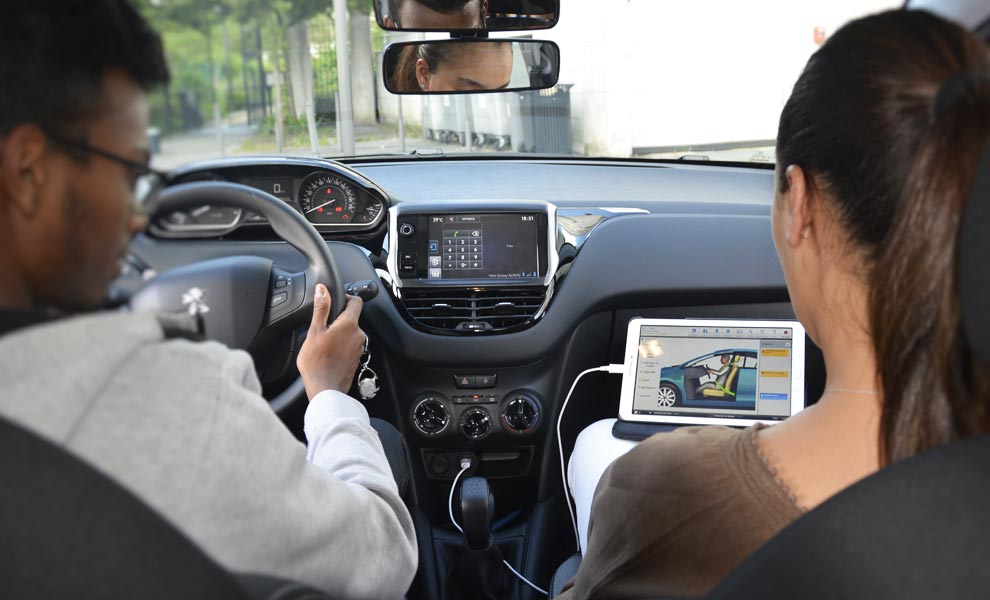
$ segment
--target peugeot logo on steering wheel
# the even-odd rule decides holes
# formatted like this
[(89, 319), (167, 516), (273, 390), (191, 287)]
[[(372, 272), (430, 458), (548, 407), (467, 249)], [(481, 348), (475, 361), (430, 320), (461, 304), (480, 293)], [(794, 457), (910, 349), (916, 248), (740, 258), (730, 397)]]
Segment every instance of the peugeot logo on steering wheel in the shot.
[(205, 291), (198, 287), (193, 287), (186, 291), (182, 296), (182, 301), (183, 305), (188, 307), (189, 314), (194, 316), (208, 313), (210, 310), (209, 306), (205, 303)]

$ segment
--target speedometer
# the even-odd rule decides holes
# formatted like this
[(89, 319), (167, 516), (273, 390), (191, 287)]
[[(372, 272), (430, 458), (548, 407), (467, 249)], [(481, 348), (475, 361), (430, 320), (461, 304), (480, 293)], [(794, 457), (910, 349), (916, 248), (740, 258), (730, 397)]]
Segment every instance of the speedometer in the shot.
[(340, 177), (331, 173), (323, 172), (317, 172), (309, 175), (303, 180), (299, 190), (299, 205), (305, 217), (311, 222), (318, 225), (336, 225), (353, 223), (356, 215), (364, 208), (359, 203), (356, 193), (352, 185)]

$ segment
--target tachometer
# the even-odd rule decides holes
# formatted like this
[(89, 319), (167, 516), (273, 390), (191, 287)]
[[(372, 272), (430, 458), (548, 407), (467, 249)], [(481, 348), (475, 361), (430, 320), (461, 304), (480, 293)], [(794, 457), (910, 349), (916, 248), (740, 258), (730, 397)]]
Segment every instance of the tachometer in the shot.
[(299, 188), (299, 205), (305, 217), (311, 222), (317, 225), (337, 225), (353, 223), (357, 214), (364, 208), (359, 205), (357, 195), (352, 185), (337, 175), (326, 172), (314, 172), (305, 178)]

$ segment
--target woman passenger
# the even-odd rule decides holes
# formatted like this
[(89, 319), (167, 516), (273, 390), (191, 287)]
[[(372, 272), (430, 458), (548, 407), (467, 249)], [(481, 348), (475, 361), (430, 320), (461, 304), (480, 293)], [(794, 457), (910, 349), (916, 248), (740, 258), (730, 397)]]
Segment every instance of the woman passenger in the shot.
[(459, 39), (457, 42), (411, 43), (402, 48), (390, 79), (391, 89), (397, 92), (446, 92), (500, 90), (509, 86), (513, 65), (513, 53), (511, 44), (507, 42), (487, 41), (470, 42)]
[(889, 464), (951, 441), (990, 432), (990, 372), (970, 351), (960, 325), (957, 271), (957, 244), (961, 214), (973, 184), (982, 150), (990, 141), (990, 60), (987, 46), (963, 28), (925, 12), (896, 10), (857, 20), (838, 30), (809, 60), (780, 116), (771, 229), (796, 315), (825, 355), (827, 386), (817, 403), (779, 425), (738, 430), (721, 427), (692, 427), (653, 436), (614, 462), (601, 478), (594, 500), (585, 558), (566, 598), (631, 598), (703, 595), (784, 526), (846, 487)]

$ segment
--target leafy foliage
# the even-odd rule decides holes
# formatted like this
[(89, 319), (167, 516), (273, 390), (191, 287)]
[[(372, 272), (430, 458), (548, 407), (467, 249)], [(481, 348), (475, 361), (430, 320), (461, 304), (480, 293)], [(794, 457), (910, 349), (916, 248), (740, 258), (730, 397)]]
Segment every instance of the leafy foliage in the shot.
[[(323, 24), (332, 18), (332, 0), (135, 0), (136, 5), (156, 29), (162, 34), (172, 73), (172, 85), (152, 96), (152, 119), (169, 132), (199, 126), (212, 115), (214, 102), (218, 102), (222, 115), (254, 107), (261, 117), (272, 100), (269, 86), (274, 72), (279, 71), (284, 79), (288, 70), (285, 57), (286, 29), (298, 22), (315, 19)], [(336, 88), (336, 58), (332, 38), (327, 42), (314, 44), (314, 70), (318, 69), (323, 79), (332, 78), (331, 94)], [(348, 0), (349, 4), (372, 10), (372, 0)], [(256, 31), (260, 32), (261, 48), (256, 48)], [(323, 28), (332, 37), (332, 25)], [(290, 93), (286, 86), (282, 86), (283, 96)]]

